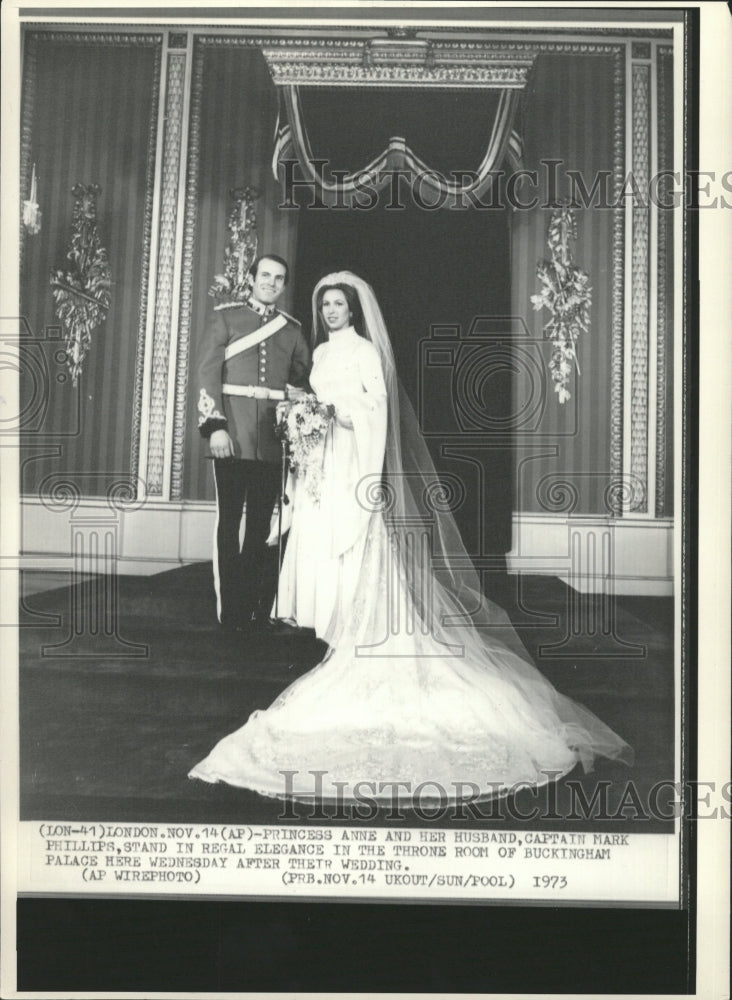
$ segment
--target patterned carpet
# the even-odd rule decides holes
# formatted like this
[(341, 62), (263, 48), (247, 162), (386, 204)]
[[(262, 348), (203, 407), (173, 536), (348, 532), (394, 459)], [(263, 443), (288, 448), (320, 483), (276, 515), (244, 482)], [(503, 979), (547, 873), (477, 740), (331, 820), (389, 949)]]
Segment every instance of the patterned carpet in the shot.
[[(254, 709), (266, 707), (286, 686), (320, 660), (324, 646), (306, 635), (265, 636), (243, 643), (240, 635), (221, 632), (215, 620), (210, 564), (197, 564), (149, 577), (120, 577), (117, 593), (93, 579), (62, 587), (46, 576), (24, 573), (20, 631), (21, 819), (61, 819), (267, 823), (283, 821), (281, 804), (242, 790), (190, 781), (186, 773), (224, 735), (240, 726)], [(635, 748), (634, 767), (600, 761), (588, 776), (578, 769), (549, 791), (519, 793), (515, 798), (515, 813), (548, 806), (546, 818), (534, 821), (547, 829), (588, 829), (591, 822), (577, 815), (567, 782), (581, 785), (587, 802), (601, 781), (613, 830), (672, 831), (664, 820), (639, 818), (638, 802), (646, 809), (652, 784), (674, 776), (673, 601), (669, 598), (618, 598), (611, 617), (597, 599), (575, 603), (571, 620), (580, 624), (574, 635), (567, 629), (573, 592), (555, 578), (534, 577), (505, 578), (500, 597), (539, 667), (558, 689), (585, 704)], [(519, 822), (503, 802), (461, 821), (510, 829)], [(304, 805), (294, 807), (301, 820), (348, 822), (348, 814), (332, 818)], [(431, 826), (456, 822), (449, 814)], [(428, 822), (416, 814), (412, 823)]]

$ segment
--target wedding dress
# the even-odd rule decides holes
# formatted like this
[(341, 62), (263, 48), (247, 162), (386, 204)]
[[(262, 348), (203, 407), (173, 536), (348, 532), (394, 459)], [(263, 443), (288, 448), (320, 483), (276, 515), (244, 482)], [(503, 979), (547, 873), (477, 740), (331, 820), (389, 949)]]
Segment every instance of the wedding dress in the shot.
[(531, 663), (504, 613), (483, 596), (406, 398), (400, 397), (386, 327), (370, 286), (347, 271), (319, 283), (343, 281), (358, 289), (368, 338), (351, 328), (336, 331), (315, 351), (311, 383), (320, 401), (334, 403), (336, 415), (324, 440), (319, 500), (299, 483), (294, 484), (290, 536), (280, 579), (279, 615), (314, 629), (331, 647), (323, 661), (287, 688), (268, 709), (255, 711), (243, 727), (221, 740), (189, 775), (209, 782), (222, 781), (275, 797), (392, 801), (489, 797), (523, 785), (538, 786), (569, 772), (579, 763), (589, 770), (596, 755), (631, 761), (632, 752), (625, 742), (588, 710), (558, 692)]
[(385, 445), (387, 394), (378, 354), (372, 345), (350, 326), (331, 333), (329, 342), (321, 345), (314, 352), (310, 383), (320, 402), (335, 405), (335, 416), (321, 445), (322, 472), (317, 499), (301, 484), (291, 480), (287, 490), (291, 501), (292, 519), (279, 582), (277, 616), (315, 630), (318, 637), (325, 638), (334, 616), (347, 616), (355, 595), (362, 566), (369, 514), (359, 502), (357, 485), (370, 474), (380, 474)]

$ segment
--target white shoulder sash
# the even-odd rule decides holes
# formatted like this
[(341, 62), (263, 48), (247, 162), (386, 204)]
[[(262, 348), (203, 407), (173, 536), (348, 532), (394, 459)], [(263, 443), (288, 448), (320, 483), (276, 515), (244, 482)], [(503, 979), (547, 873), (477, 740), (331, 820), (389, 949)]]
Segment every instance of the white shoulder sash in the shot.
[(278, 315), (254, 332), (238, 339), (226, 348), (224, 354), (224, 359), (228, 360), (232, 357), (248, 349), (257, 345), (271, 336), (289, 322), (287, 317), (282, 314)]

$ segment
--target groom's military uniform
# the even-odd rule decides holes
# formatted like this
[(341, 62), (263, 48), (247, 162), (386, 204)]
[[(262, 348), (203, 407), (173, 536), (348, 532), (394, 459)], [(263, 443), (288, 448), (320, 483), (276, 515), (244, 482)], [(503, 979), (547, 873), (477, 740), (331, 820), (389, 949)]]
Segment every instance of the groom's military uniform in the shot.
[[(225, 429), (232, 440), (235, 458), (214, 459), (218, 517), (214, 550), (214, 574), (219, 622), (228, 626), (247, 625), (254, 616), (267, 615), (274, 599), (277, 566), (273, 564), (265, 542), (280, 483), (281, 445), (275, 434), (276, 404), (285, 397), (287, 384), (300, 388), (306, 386), (310, 367), (310, 351), (298, 322), (284, 312), (252, 300), (247, 303), (220, 303), (212, 312), (199, 353), (197, 390), (199, 431), (207, 439), (215, 430)], [(239, 543), (243, 507), (247, 505), (243, 544)]]

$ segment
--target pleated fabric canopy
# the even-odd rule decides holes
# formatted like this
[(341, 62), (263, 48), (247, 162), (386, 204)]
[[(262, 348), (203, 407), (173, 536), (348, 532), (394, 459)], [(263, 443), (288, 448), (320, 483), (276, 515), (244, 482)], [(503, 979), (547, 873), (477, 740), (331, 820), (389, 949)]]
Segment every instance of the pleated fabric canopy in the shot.
[[(325, 204), (348, 207), (366, 191), (379, 192), (394, 182), (396, 173), (418, 182), (423, 197), (431, 199), (430, 207), (454, 207), (455, 200), (486, 196), (502, 168), (522, 169), (522, 142), (514, 126), (522, 92), (513, 88), (448, 95), (458, 109), (461, 100), (470, 102), (466, 115), (456, 115), (464, 131), (457, 142), (454, 135), (441, 137), (438, 132), (448, 118), (439, 112), (429, 113), (436, 94), (421, 95), (421, 121), (409, 112), (414, 106), (414, 93), (405, 96), (400, 120), (400, 96), (377, 89), (338, 88), (337, 98), (342, 108), (347, 109), (340, 131), (337, 126), (323, 129), (317, 98), (326, 98), (319, 87), (319, 93), (304, 95), (296, 84), (279, 86), (279, 111), (276, 125), (272, 169), (276, 178), (285, 162), (298, 162), (301, 182), (311, 185)], [(365, 131), (374, 142), (380, 127), (416, 135), (408, 141), (404, 134), (383, 135), (381, 149), (367, 151), (367, 144), (352, 141)], [(328, 93), (327, 107), (332, 119), (335, 89)], [(465, 142), (472, 148), (472, 162), (465, 163)], [(429, 159), (414, 147), (432, 147)], [(450, 163), (450, 152), (456, 148), (455, 161)]]

